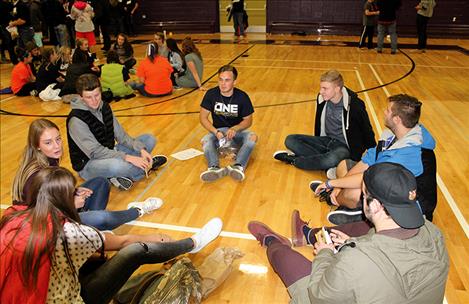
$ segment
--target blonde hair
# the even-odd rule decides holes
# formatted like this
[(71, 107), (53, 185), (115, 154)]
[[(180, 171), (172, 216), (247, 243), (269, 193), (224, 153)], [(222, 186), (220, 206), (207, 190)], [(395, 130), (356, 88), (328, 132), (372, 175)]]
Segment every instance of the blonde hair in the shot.
[(71, 61), (71, 54), (72, 52), (70, 47), (65, 46), (61, 46), (58, 51), (58, 55), (62, 62), (70, 63)]
[(23, 203), (25, 198), (23, 192), (26, 181), (36, 172), (43, 168), (49, 167), (49, 162), (46, 155), (38, 149), (39, 145), (40, 137), (46, 129), (55, 128), (58, 132), (59, 130), (58, 126), (54, 123), (46, 119), (37, 119), (31, 123), (28, 133), (28, 138), (26, 147), (24, 149), (21, 161), (13, 182), (12, 191), (12, 202)]
[(343, 87), (344, 83), (342, 76), (337, 70), (330, 70), (321, 75), (320, 80), (320, 82), (328, 82), (333, 83), (340, 87), (341, 88)]

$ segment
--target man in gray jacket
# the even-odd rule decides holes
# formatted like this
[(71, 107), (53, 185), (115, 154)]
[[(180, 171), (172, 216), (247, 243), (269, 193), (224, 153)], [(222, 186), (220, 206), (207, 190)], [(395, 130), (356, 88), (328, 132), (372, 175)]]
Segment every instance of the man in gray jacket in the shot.
[(77, 92), (81, 96), (72, 100), (71, 105), (72, 110), (67, 119), (67, 133), (70, 157), (73, 169), (85, 180), (100, 176), (109, 178), (115, 186), (127, 190), (132, 186), (132, 182), (142, 179), (149, 170), (155, 170), (167, 162), (167, 158), (162, 155), (151, 156), (150, 154), (156, 143), (155, 136), (148, 134), (144, 134), (136, 138), (132, 138), (127, 134), (113, 114), (111, 107), (101, 99), (101, 85), (97, 76), (90, 74), (84, 74), (78, 78), (76, 86)]
[(438, 228), (424, 219), (416, 200), (416, 180), (412, 173), (399, 164), (389, 163), (378, 163), (365, 170), (362, 189), (364, 194), (363, 207), (366, 217), (374, 226), (367, 234), (360, 237), (351, 238), (342, 232), (332, 229), (329, 237), (324, 237), (330, 243), (323, 242), (319, 236), (314, 246), (315, 258), (312, 263), (299, 253), (291, 249), (289, 240), (279, 235), (260, 222), (249, 222), (248, 229), (266, 248), (269, 261), (288, 289), (292, 303), (442, 303), (448, 274), (449, 262), (447, 252), (442, 235)]

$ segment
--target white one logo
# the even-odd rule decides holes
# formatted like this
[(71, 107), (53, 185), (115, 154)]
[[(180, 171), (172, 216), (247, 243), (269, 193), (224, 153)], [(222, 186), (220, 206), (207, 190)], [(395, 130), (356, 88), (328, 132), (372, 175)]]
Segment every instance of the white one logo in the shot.
[(215, 103), (214, 110), (217, 115), (221, 115), (225, 116), (236, 117), (238, 116), (238, 105), (236, 104), (225, 104), (220, 102), (216, 102), (218, 103)]

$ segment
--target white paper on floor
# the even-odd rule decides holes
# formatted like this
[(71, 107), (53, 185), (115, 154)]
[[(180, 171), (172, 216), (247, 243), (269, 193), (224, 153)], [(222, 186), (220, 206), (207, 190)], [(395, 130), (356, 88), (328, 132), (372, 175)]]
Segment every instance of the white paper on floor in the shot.
[(193, 148), (192, 148), (181, 151), (170, 155), (179, 160), (187, 160), (198, 156), (204, 154), (203, 152)]

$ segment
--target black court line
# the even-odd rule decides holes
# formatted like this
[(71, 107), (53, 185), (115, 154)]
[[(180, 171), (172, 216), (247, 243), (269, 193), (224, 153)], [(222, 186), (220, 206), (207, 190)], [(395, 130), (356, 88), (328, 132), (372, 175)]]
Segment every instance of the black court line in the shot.
[[(397, 82), (409, 76), (415, 69), (415, 63), (409, 55), (400, 49), (399, 50), (402, 54), (408, 58), (411, 63), (411, 68), (402, 76), (389, 82), (373, 87), (364, 89), (356, 92), (357, 94), (366, 92), (381, 88)], [(162, 116), (185, 115), (198, 114), (200, 111), (185, 111), (183, 112), (157, 113), (135, 114), (128, 114), (114, 115), (117, 117), (139, 117)], [(119, 112), (141, 108), (178, 99), (191, 93), (199, 89), (195, 88), (185, 93), (168, 99), (167, 99), (143, 105), (139, 106), (113, 110), (113, 112)], [(31, 117), (46, 117), (65, 118), (69, 115), (53, 115), (31, 114), (16, 113), (0, 109), (0, 115), (20, 116)], [(310, 102), (314, 102), (316, 99), (307, 99), (309, 100), (287, 102), (281, 103), (262, 105), (255, 106), (254, 108), (276, 107)], [(252, 44), (250, 47), (238, 55), (228, 63), (233, 63), (239, 58), (245, 56), (246, 53), (254, 47)], [(202, 84), (209, 82), (213, 77), (217, 75), (217, 71), (205, 81)]]

